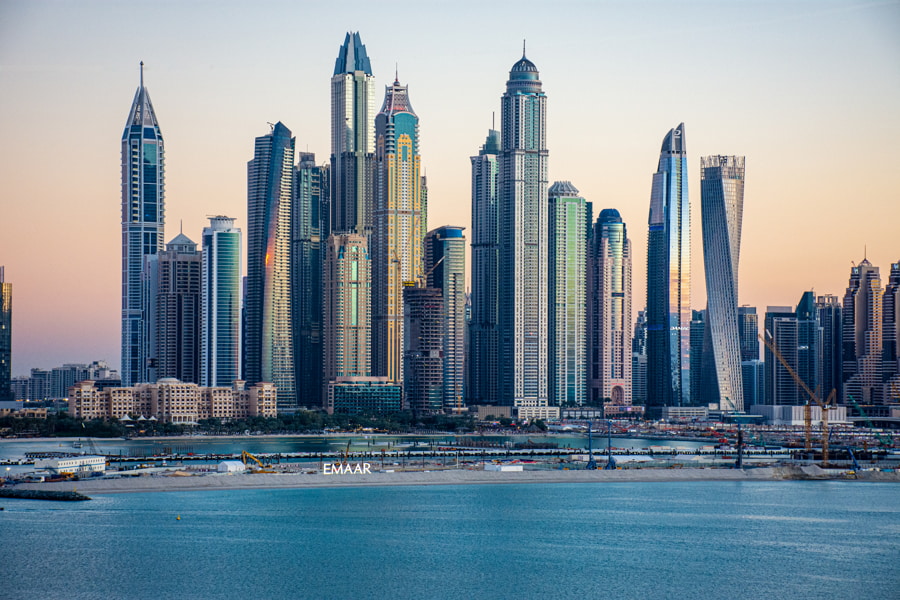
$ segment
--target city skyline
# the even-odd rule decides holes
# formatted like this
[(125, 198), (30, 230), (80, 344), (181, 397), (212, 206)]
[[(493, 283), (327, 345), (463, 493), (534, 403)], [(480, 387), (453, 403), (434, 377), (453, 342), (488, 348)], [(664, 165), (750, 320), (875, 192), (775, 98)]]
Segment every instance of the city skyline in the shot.
[[(258, 51), (248, 41), (246, 58), (221, 50), (260, 17), (236, 9), (215, 24), (200, 26), (197, 44), (185, 24), (201, 6), (185, 6), (176, 20), (171, 9), (153, 8), (142, 14), (168, 44), (139, 40), (126, 52), (108, 53), (126, 34), (113, 25), (136, 16), (142, 4), (117, 10), (89, 2), (77, 8), (11, 2), (3, 6), (0, 82), (14, 92), (0, 100), (0, 126), (11, 143), (3, 149), (4, 217), (0, 225), (0, 254), (17, 291), (13, 343), (13, 375), (61, 363), (117, 358), (120, 324), (113, 316), (120, 301), (116, 193), (120, 172), (115, 142), (139, 62), (145, 60), (145, 79), (166, 137), (166, 220), (196, 241), (208, 214), (232, 214), (238, 228), (247, 228), (245, 167), (249, 145), (268, 121), (281, 120), (297, 134), (297, 148), (328, 154), (328, 78), (336, 42), (349, 29), (363, 32), (377, 85), (390, 83), (397, 61), (403, 81), (414, 86), (429, 179), (429, 224), (470, 226), (468, 158), (483, 140), (504, 78), (524, 35), (550, 98), (547, 128), (551, 178), (577, 180), (585, 198), (597, 208), (614, 207), (634, 226), (635, 298), (643, 298), (645, 236), (638, 225), (646, 218), (646, 173), (651, 172), (660, 130), (684, 119), (691, 132), (689, 188), (699, 198), (699, 156), (717, 153), (746, 155), (752, 169), (742, 246), (740, 303), (759, 307), (793, 303), (803, 290), (842, 295), (849, 262), (867, 258), (886, 272), (900, 257), (891, 230), (896, 203), (897, 177), (890, 143), (900, 131), (900, 117), (888, 110), (900, 98), (900, 78), (883, 75), (900, 71), (898, 46), (896, 2), (815, 6), (804, 3), (728, 5), (709, 16), (696, 3), (677, 8), (653, 3), (655, 14), (647, 22), (628, 6), (610, 3), (594, 7), (566, 3), (558, 16), (536, 4), (529, 15), (516, 16), (487, 49), (477, 43), (504, 5), (492, 8), (470, 27), (464, 15), (476, 5), (424, 9), (451, 24), (467, 22), (452, 34), (409, 33), (420, 48), (413, 57), (395, 40), (385, 18), (361, 5), (351, 21), (334, 9), (315, 7), (321, 22), (302, 25), (308, 37), (292, 36), (286, 56), (271, 60), (284, 79), (262, 88), (271, 67), (257, 64)], [(685, 47), (677, 79), (655, 67), (662, 26), (682, 26), (697, 38)], [(736, 57), (709, 55), (708, 46), (731, 42), (743, 64), (742, 78), (708, 87), (697, 73), (728, 64)], [(79, 140), (79, 161), (62, 161), (50, 171), (36, 141), (54, 136)], [(612, 19), (611, 35), (584, 40), (552, 33), (561, 19), (578, 28)], [(578, 70), (596, 57), (603, 88), (598, 97), (578, 90), (585, 83)], [(456, 77), (470, 89), (463, 107), (448, 103), (441, 81)], [(657, 86), (669, 84), (681, 95), (660, 108), (647, 93), (647, 77)], [(63, 92), (78, 119), (68, 119), (52, 109), (50, 88)], [(72, 23), (95, 22), (98, 39), (72, 38)], [(196, 134), (205, 119), (227, 120), (232, 126)], [(691, 291), (693, 309), (705, 306), (704, 286), (696, 281)], [(193, 50), (195, 60), (186, 63), (173, 52), (179, 40)], [(799, 256), (801, 270), (771, 268), (787, 256)], [(702, 250), (695, 234), (692, 252), (693, 271), (702, 268)], [(815, 227), (793, 227), (812, 213)], [(80, 279), (88, 267), (92, 276), (90, 288)], [(446, 55), (437, 49), (450, 43), (455, 51)], [(580, 124), (586, 114), (593, 114), (591, 127)], [(28, 224), (41, 222), (36, 238)], [(692, 221), (700, 223), (696, 201)], [(264, 38), (278, 48), (287, 43)], [(730, 97), (726, 111), (720, 94)], [(853, 214), (840, 210), (852, 202)]]

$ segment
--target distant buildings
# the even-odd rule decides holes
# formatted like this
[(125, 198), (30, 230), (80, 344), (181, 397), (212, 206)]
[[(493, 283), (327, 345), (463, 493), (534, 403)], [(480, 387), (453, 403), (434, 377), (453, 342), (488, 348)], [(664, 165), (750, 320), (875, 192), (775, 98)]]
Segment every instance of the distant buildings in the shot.
[(144, 257), (163, 250), (165, 214), (165, 168), (163, 139), (149, 95), (143, 83), (143, 63), (141, 63), (140, 84), (135, 95), (121, 140), (122, 190), (122, 328), (121, 361), (123, 382), (127, 385), (146, 380), (149, 357), (145, 354), (148, 347), (144, 320), (141, 276), (142, 276)]
[(818, 322), (821, 332), (821, 362), (819, 374), (822, 393), (826, 398), (835, 390), (837, 403), (844, 403), (842, 380), (842, 338), (842, 302), (838, 296), (829, 294), (817, 296), (816, 307)]
[(491, 129), (478, 155), (470, 158), (472, 175), (472, 313), (470, 325), (470, 356), (469, 365), (471, 385), (467, 392), (469, 404), (495, 404), (499, 402), (499, 373), (498, 368), (499, 336), (498, 311), (500, 274), (499, 269), (499, 210), (497, 184), (501, 137), (499, 131)]
[(407, 286), (403, 291), (405, 312), (404, 343), (404, 407), (418, 413), (438, 413), (444, 409), (444, 363), (445, 311), (443, 291), (437, 288), (429, 287)]
[(843, 301), (842, 313), (844, 398), (847, 403), (853, 400), (860, 404), (881, 404), (883, 400), (883, 327), (882, 310), (883, 290), (879, 269), (871, 264), (866, 258), (856, 266), (852, 267), (849, 283)]
[(241, 328), (241, 230), (234, 226), (234, 219), (224, 216), (210, 217), (210, 225), (202, 230), (202, 266), (201, 287), (202, 291), (201, 332), (200, 384), (207, 387), (217, 387), (228, 386), (241, 378), (240, 368), (242, 347)]
[(501, 148), (499, 156), (499, 292), (498, 313), (499, 335), (499, 403), (516, 406), (522, 418), (545, 417), (554, 411), (548, 411), (548, 212), (547, 206), (548, 152), (546, 145), (546, 99), (536, 66), (524, 56), (512, 66), (501, 102)]
[(677, 407), (690, 405), (690, 324), (691, 318), (690, 289), (691, 283), (690, 260), (690, 206), (688, 192), (687, 164), (684, 123), (669, 131), (663, 140), (657, 172), (653, 176), (649, 220), (647, 266), (647, 406), (650, 416), (659, 416), (661, 407)]
[(12, 284), (5, 281), (5, 267), (0, 265), (0, 402), (13, 400), (13, 392), (11, 386), (12, 342)]
[(900, 261), (892, 263), (888, 283), (884, 291), (882, 308), (883, 322), (884, 356), (883, 371), (885, 382), (884, 399), (885, 403), (895, 403), (900, 402)]
[(425, 240), (425, 260), (426, 286), (441, 290), (443, 310), (441, 317), (441, 351), (443, 376), (442, 409), (448, 412), (461, 412), (465, 404), (465, 368), (466, 290), (465, 259), (466, 239), (463, 233), (464, 227), (448, 226), (439, 227), (427, 233)]
[[(766, 311), (764, 324), (766, 336), (780, 353), (782, 360), (779, 360), (767, 345), (765, 353), (765, 405), (800, 405), (806, 403), (806, 397), (789, 371), (797, 372), (799, 340), (798, 322), (793, 308), (789, 306), (769, 306)], [(790, 370), (785, 365), (789, 366)]]
[(252, 385), (263, 382), (275, 384), (278, 392), (279, 409), (287, 410), (297, 406), (295, 382), (291, 295), (291, 271), (290, 262), (294, 167), (294, 140), (289, 129), (278, 121), (267, 135), (256, 138), (254, 157), (248, 164), (248, 250), (246, 303), (245, 378)]
[(716, 384), (712, 388), (716, 397), (709, 400), (718, 403), (722, 410), (743, 410), (744, 406), (738, 316), (738, 278), (743, 208), (745, 159), (737, 156), (711, 156), (701, 158), (701, 194), (704, 259), (707, 295), (707, 309), (705, 335), (710, 339), (712, 359), (710, 376)]

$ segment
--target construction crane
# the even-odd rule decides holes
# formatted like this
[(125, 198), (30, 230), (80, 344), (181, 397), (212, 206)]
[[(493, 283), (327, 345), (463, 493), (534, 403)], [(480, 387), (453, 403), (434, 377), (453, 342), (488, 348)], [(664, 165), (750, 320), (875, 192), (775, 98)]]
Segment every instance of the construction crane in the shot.
[(861, 407), (852, 396), (848, 394), (848, 400), (852, 403), (859, 413), (865, 420), (868, 426), (872, 431), (881, 446), (886, 447), (892, 446), (892, 441), (890, 438), (886, 438), (880, 433), (876, 429), (872, 421)]
[(837, 392), (833, 389), (827, 400), (823, 403), (819, 398), (788, 363), (776, 346), (770, 332), (766, 330), (764, 335), (757, 336), (773, 354), (798, 385), (809, 397), (804, 405), (804, 418), (805, 452), (810, 453), (812, 449), (811, 440), (812, 436), (811, 413), (812, 402), (816, 404), (822, 409), (822, 427), (823, 431), (822, 440), (823, 465), (828, 465), (828, 415), (829, 405)]

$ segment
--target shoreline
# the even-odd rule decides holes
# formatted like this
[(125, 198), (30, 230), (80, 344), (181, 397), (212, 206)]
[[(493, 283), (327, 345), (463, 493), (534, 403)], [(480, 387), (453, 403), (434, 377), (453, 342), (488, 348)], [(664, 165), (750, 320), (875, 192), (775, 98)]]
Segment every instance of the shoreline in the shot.
[(852, 476), (815, 469), (792, 467), (767, 467), (746, 470), (690, 468), (672, 469), (628, 469), (611, 471), (563, 470), (544, 470), (512, 472), (497, 472), (477, 470), (451, 470), (384, 472), (356, 475), (292, 474), (217, 474), (184, 476), (168, 475), (129, 477), (114, 479), (92, 479), (64, 482), (19, 484), (14, 487), (20, 489), (59, 491), (76, 491), (87, 494), (105, 494), (154, 492), (297, 489), (435, 485), (477, 485), (549, 483), (694, 482), (727, 481), (759, 481), (810, 480), (825, 481), (900, 482), (900, 473), (862, 472)]

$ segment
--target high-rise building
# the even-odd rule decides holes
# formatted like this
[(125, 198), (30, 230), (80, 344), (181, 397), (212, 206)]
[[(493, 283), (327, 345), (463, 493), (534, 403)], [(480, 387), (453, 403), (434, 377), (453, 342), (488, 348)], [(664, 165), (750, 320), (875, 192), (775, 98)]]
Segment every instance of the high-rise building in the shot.
[(478, 155), (471, 157), (472, 181), (472, 314), (470, 326), (470, 359), (468, 363), (471, 385), (467, 392), (470, 404), (497, 404), (499, 400), (498, 340), (499, 230), (499, 210), (497, 188), (498, 166), (501, 138), (499, 131), (491, 129)]
[[(798, 367), (798, 357), (799, 339), (798, 322), (793, 308), (789, 306), (768, 306), (765, 316), (765, 335), (777, 349), (783, 359), (795, 373)], [(800, 405), (805, 403), (807, 399), (789, 371), (767, 345), (765, 352), (764, 368), (765, 372), (765, 405)]]
[(838, 296), (828, 294), (817, 297), (816, 306), (818, 322), (822, 332), (820, 378), (822, 395), (826, 398), (831, 394), (833, 389), (836, 394), (837, 403), (843, 403), (842, 387), (842, 315), (841, 300)]
[(631, 300), (632, 252), (626, 226), (617, 210), (605, 209), (600, 212), (591, 237), (591, 248), (589, 256), (588, 291), (588, 343), (589, 399), (594, 406), (603, 401), (625, 406), (632, 404), (633, 396), (632, 364), (634, 355)]
[(234, 219), (224, 216), (210, 217), (210, 225), (202, 230), (202, 303), (200, 385), (207, 387), (228, 387), (241, 378), (240, 370), (242, 345), (241, 340), (241, 229), (234, 227)]
[(338, 54), (331, 83), (332, 148), (331, 161), (331, 231), (339, 233), (356, 233), (367, 235), (371, 232), (373, 214), (375, 150), (374, 120), (375, 114), (375, 82), (367, 52), (358, 33), (348, 32)]
[(646, 341), (646, 311), (639, 311), (634, 325), (632, 341), (632, 403), (642, 406), (646, 404), (647, 392), (647, 364)]
[(710, 352), (704, 353), (704, 345), (708, 343), (707, 334), (706, 309), (702, 310), (692, 310), (692, 319), (689, 327), (690, 345), (690, 375), (691, 393), (690, 404), (696, 406), (705, 406), (709, 402), (703, 386), (704, 358), (708, 361)]
[(538, 416), (548, 405), (548, 197), (548, 151), (546, 147), (546, 99), (536, 66), (524, 56), (512, 66), (502, 99), (501, 151), (499, 157), (499, 304), (498, 311), (500, 355), (499, 369), (500, 403), (519, 407), (519, 416)]
[(198, 383), (200, 378), (201, 318), (201, 275), (202, 269), (201, 254), (197, 250), (197, 245), (181, 232), (167, 244), (165, 250), (155, 255), (147, 256), (145, 262), (152, 265), (151, 274), (146, 279), (148, 304), (144, 314), (150, 315), (147, 321), (150, 325), (147, 337), (154, 341), (148, 354), (150, 365), (146, 382), (151, 383), (164, 378), (175, 378), (186, 383)]
[[(797, 322), (798, 345), (796, 373), (809, 389), (817, 392), (824, 401), (830, 394), (830, 390), (824, 390), (821, 386), (821, 373), (822, 333), (819, 324), (814, 294), (811, 290), (803, 293), (795, 311)], [(808, 396), (805, 391), (801, 393), (802, 402), (806, 402)]]
[(164, 145), (159, 125), (148, 92), (143, 83), (143, 63), (141, 63), (140, 83), (132, 104), (121, 140), (122, 198), (122, 286), (121, 369), (123, 384), (127, 386), (146, 380), (149, 358), (144, 353), (148, 347), (143, 309), (142, 275), (145, 257), (163, 250), (165, 214), (164, 194)]
[(715, 378), (717, 402), (722, 410), (740, 411), (744, 409), (738, 316), (738, 279), (744, 192), (745, 158), (741, 156), (710, 156), (701, 158), (701, 198), (704, 257), (707, 297), (707, 313), (706, 332), (711, 342), (712, 362), (710, 376)]
[(403, 329), (404, 321), (403, 286), (409, 283), (418, 284), (423, 272), (423, 240), (425, 236), (422, 199), (418, 131), (418, 119), (410, 103), (407, 86), (402, 86), (396, 78), (394, 83), (386, 88), (383, 106), (375, 118), (376, 140), (376, 161), (374, 227), (370, 240), (372, 263), (372, 370), (375, 376), (386, 376), (390, 382), (403, 382)]
[(662, 407), (685, 406), (690, 403), (690, 323), (692, 315), (690, 301), (690, 206), (689, 201), (685, 132), (683, 123), (667, 133), (663, 141), (657, 172), (653, 176), (649, 220), (647, 271), (647, 407), (649, 416), (659, 416)]
[(247, 272), (245, 358), (246, 369), (245, 378), (248, 384), (273, 383), (277, 390), (279, 410), (289, 410), (297, 406), (293, 344), (291, 293), (291, 272), (290, 261), (295, 141), (287, 127), (278, 121), (267, 135), (256, 138), (254, 157), (248, 164), (248, 251)]
[(749, 360), (759, 360), (759, 329), (758, 318), (756, 307), (746, 306), (738, 306), (738, 330), (740, 341), (740, 353), (742, 361)]
[(883, 368), (882, 301), (883, 292), (879, 269), (865, 259), (856, 266), (852, 267), (849, 283), (843, 301), (842, 317), (843, 323), (843, 368), (844, 398), (846, 403), (851, 398), (859, 404), (881, 404), (883, 396)]
[(883, 368), (885, 383), (883, 396), (885, 403), (900, 403), (900, 261), (897, 262), (892, 263), (888, 283), (885, 287), (882, 306), (883, 322)]
[(587, 289), (587, 270), (586, 201), (570, 181), (557, 181), (549, 188), (548, 243), (549, 305), (548, 324), (549, 349), (548, 354), (548, 403), (552, 406), (581, 406), (586, 403), (588, 385), (586, 315)]
[(301, 405), (309, 407), (322, 407), (324, 400), (322, 396), (323, 350), (323, 283), (322, 278), (325, 243), (329, 229), (329, 167), (315, 165), (315, 154), (302, 152), (295, 174), (293, 218), (292, 273), (293, 328), (296, 371), (296, 384)]
[(371, 377), (371, 321), (370, 317), (371, 269), (367, 237), (355, 234), (333, 234), (327, 239), (323, 276), (324, 301), (323, 320), (323, 352), (324, 356), (323, 387), (327, 388), (329, 382), (348, 377)]
[(0, 401), (10, 401), (14, 399), (11, 384), (12, 332), (12, 284), (5, 281), (5, 267), (0, 265)]
[(404, 395), (404, 406), (416, 412), (433, 413), (441, 412), (444, 406), (444, 361), (442, 355), (444, 347), (445, 312), (443, 290), (431, 287), (406, 286), (403, 291), (406, 325), (404, 329), (405, 340)]
[(425, 239), (425, 271), (427, 275), (426, 286), (441, 290), (443, 302), (442, 325), (441, 335), (442, 347), (443, 389), (442, 395), (443, 409), (447, 412), (461, 412), (466, 397), (465, 382), (466, 279), (465, 274), (465, 250), (466, 240), (463, 233), (464, 227), (443, 226), (428, 232)]

